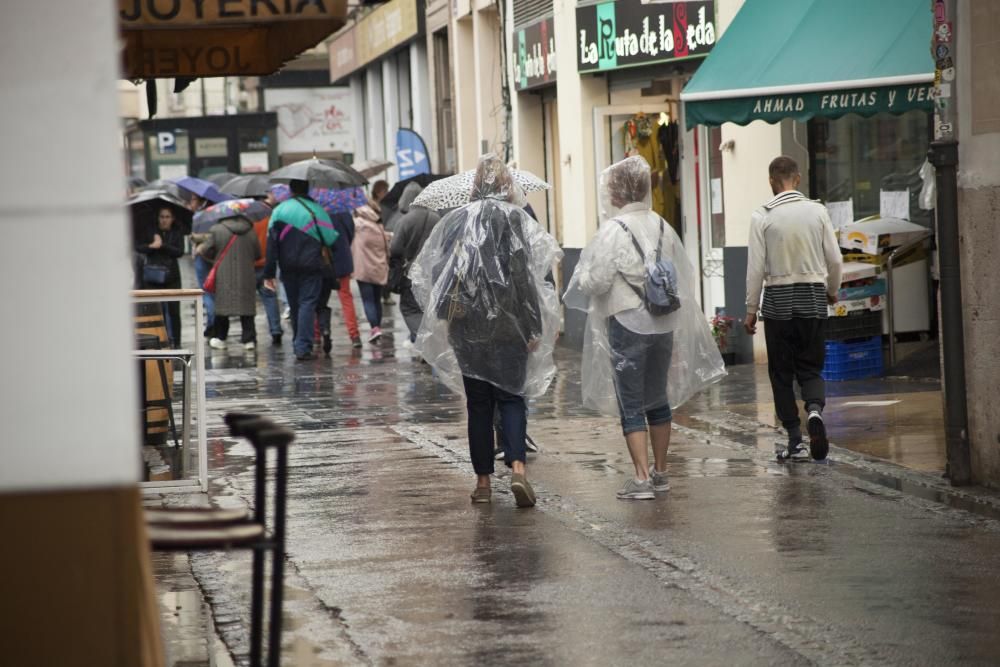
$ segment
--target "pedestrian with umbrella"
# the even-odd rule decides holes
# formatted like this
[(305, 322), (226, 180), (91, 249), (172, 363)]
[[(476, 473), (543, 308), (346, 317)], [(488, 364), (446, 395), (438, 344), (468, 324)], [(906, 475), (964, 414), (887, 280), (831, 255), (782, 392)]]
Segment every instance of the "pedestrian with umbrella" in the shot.
[(423, 312), (413, 293), (412, 286), (407, 275), (410, 267), (420, 252), (440, 218), (437, 212), (421, 206), (413, 206), (412, 202), (419, 195), (423, 188), (416, 182), (411, 182), (406, 187), (398, 201), (398, 207), (402, 215), (399, 220), (390, 245), (390, 290), (400, 294), (400, 311), (410, 334), (410, 342), (414, 343), (423, 317)]
[(499, 406), (506, 465), (512, 468), (510, 487), (518, 507), (534, 507), (536, 495), (526, 477), (527, 398), (543, 395), (557, 371), (552, 357), (561, 311), (554, 288), (544, 279), (562, 253), (555, 239), (523, 211), (523, 193), (505, 164), (495, 154), (481, 157), (468, 194), (472, 201), (447, 214), (437, 223), (410, 270), (413, 290), (424, 313), (416, 347), (451, 389), (465, 392), (470, 453), (477, 480), (471, 495), (473, 503), (491, 503), (491, 477), (494, 471), (494, 409)]
[[(355, 234), (352, 212), (367, 202), (361, 187), (343, 189), (311, 188), (308, 195), (327, 212), (339, 236), (332, 247), (332, 260), (336, 282), (325, 279), (317, 310), (318, 323), (323, 340), (323, 351), (328, 354), (332, 348), (332, 311), (328, 304), (333, 289), (337, 290), (342, 309), (342, 314), (348, 334), (354, 348), (362, 347), (351, 287), (351, 279), (354, 268), (352, 253), (352, 245)], [(272, 187), (271, 192), (276, 202), (283, 202), (291, 196), (288, 186), (278, 184)]]
[[(157, 210), (157, 229), (149, 243), (140, 243), (136, 245), (136, 251), (145, 257), (142, 274), (142, 286), (146, 289), (180, 289), (181, 281), (178, 260), (184, 253), (184, 235), (173, 208), (165, 205)], [(176, 301), (163, 302), (167, 329), (172, 347), (180, 348), (181, 339), (180, 303)]]
[[(254, 317), (256, 310), (256, 280), (254, 264), (261, 256), (261, 248), (253, 229), (253, 218), (266, 217), (267, 206), (250, 198), (224, 202), (208, 208), (196, 215), (194, 222), (195, 231), (210, 225), (197, 249), (198, 254), (213, 263), (215, 307), (215, 319), (209, 345), (215, 349), (225, 349), (230, 316), (240, 316), (242, 335), (241, 341), (247, 351), (256, 348), (256, 335)], [(206, 287), (212, 287), (210, 278)]]
[[(220, 203), (233, 198), (220, 192), (212, 182), (192, 177), (183, 178), (165, 181), (180, 189), (181, 194), (185, 194), (189, 209), (195, 213), (203, 210), (214, 204)], [(204, 289), (205, 282), (211, 270), (212, 262), (200, 254), (197, 249), (208, 240), (207, 236), (203, 236), (198, 233), (192, 233), (192, 240), (195, 249), (193, 254), (195, 274), (198, 286), (204, 290), (202, 298), (205, 317), (205, 326), (204, 337), (211, 339), (214, 335), (214, 320), (215, 316), (214, 295), (209, 291)]]
[(390, 234), (384, 228), (381, 221), (377, 199), (373, 199), (367, 204), (354, 211), (355, 238), (352, 247), (354, 274), (361, 295), (366, 316), (370, 326), (369, 343), (377, 343), (382, 335), (381, 327), (383, 312), (383, 289), (387, 282)]
[(268, 231), (267, 258), (263, 275), (266, 284), (271, 290), (275, 289), (274, 279), (279, 267), (288, 297), (294, 336), (293, 346), (297, 360), (313, 359), (312, 344), (316, 313), (323, 290), (324, 279), (333, 281), (332, 246), (340, 236), (324, 209), (309, 197), (310, 175), (328, 182), (334, 179), (328, 172), (334, 170), (312, 160), (304, 162), (317, 164), (296, 163), (272, 173), (272, 180), (287, 180), (292, 197), (277, 206), (272, 213)]

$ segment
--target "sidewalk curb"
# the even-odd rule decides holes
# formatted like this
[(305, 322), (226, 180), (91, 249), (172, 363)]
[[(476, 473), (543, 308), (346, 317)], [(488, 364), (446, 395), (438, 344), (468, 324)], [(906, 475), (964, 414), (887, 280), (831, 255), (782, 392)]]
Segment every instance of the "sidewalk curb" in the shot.
[[(910, 469), (891, 462), (857, 453), (831, 443), (829, 460), (838, 465), (832, 468), (839, 472), (900, 493), (944, 506), (949, 509), (967, 512), (981, 519), (991, 520), (1000, 528), (1000, 493), (984, 487), (955, 487), (950, 485), (946, 479), (935, 474)], [(782, 431), (768, 424), (732, 413), (722, 413), (730, 417), (727, 421), (712, 419), (703, 414), (693, 414), (690, 418), (716, 428), (737, 433), (745, 433), (747, 429), (752, 428), (757, 431), (764, 429), (774, 432), (776, 438), (781, 439), (784, 435)], [(774, 463), (773, 457), (759, 449), (731, 440), (720, 443), (711, 431), (675, 424), (675, 428), (693, 437), (706, 437), (711, 444), (718, 444), (743, 451), (753, 449), (756, 460)], [(743, 426), (739, 430), (729, 424)]]

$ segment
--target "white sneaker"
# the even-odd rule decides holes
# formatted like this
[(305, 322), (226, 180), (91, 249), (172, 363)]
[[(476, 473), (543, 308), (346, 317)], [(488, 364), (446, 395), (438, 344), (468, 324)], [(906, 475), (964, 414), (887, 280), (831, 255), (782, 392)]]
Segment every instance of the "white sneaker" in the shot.
[(251, 341), (244, 344), (244, 348), (249, 351), (254, 350), (256, 346), (255, 342)]
[(291, 308), (287, 307), (283, 310), (281, 317), (284, 320), (289, 320), (290, 318), (290, 309)]
[(213, 336), (209, 341), (209, 346), (214, 349), (226, 349), (226, 343), (223, 341)]

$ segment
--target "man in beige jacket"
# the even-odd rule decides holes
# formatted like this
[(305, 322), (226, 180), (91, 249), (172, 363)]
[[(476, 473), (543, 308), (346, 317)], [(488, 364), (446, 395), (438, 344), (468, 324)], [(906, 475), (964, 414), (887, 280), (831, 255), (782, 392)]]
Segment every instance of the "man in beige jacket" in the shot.
[[(823, 461), (828, 454), (828, 442), (822, 412), (825, 405), (825, 385), (821, 372), (824, 365), (827, 306), (836, 302), (842, 273), (842, 262), (838, 242), (825, 206), (807, 198), (798, 191), (800, 176), (798, 165), (789, 157), (774, 158), (769, 167), (769, 178), (774, 198), (752, 214), (748, 252), (746, 332), (755, 334), (758, 314), (766, 321), (765, 334), (768, 357), (768, 368), (777, 416), (788, 433), (788, 447), (776, 452), (779, 460), (812, 458)], [(806, 411), (810, 445), (808, 453), (802, 442), (801, 424), (793, 383), (799, 382)]]

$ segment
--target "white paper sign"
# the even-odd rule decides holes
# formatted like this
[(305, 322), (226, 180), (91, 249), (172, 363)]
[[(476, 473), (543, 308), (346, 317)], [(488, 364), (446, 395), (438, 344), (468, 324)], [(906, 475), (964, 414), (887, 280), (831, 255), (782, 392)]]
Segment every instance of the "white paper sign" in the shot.
[(898, 191), (888, 191), (880, 190), (880, 217), (885, 218), (896, 218), (906, 220), (910, 220), (910, 214), (909, 207), (910, 199), (908, 190)]
[(280, 153), (306, 153), (314, 151), (340, 151), (347, 153), (354, 153), (354, 130), (352, 122), (353, 96), (350, 87), (319, 87), (315, 88), (270, 88), (265, 90), (265, 110), (277, 112), (278, 130), (278, 145)]
[(245, 174), (254, 173), (265, 173), (269, 171), (268, 153), (265, 151), (253, 151), (249, 152), (240, 152), (240, 171)]
[(723, 206), (722, 183), (721, 177), (710, 180), (711, 204), (711, 212), (713, 215), (723, 213)]
[(839, 229), (845, 225), (852, 223), (854, 220), (853, 198), (844, 201), (836, 202), (827, 202), (827, 207), (834, 229)]
[(188, 176), (188, 166), (185, 164), (161, 164), (158, 169), (159, 175), (158, 174), (159, 179), (178, 179)]

